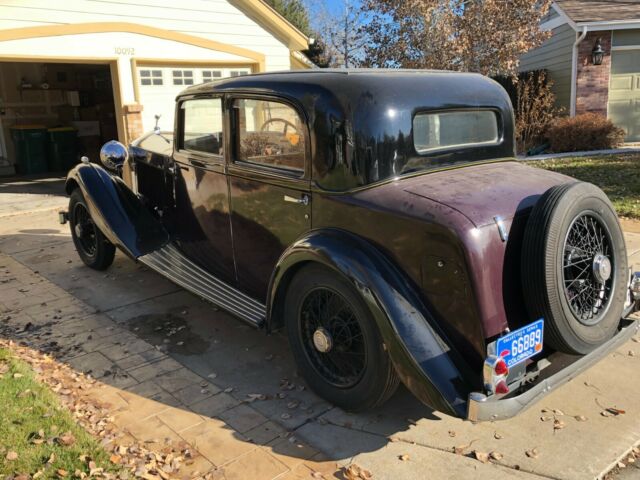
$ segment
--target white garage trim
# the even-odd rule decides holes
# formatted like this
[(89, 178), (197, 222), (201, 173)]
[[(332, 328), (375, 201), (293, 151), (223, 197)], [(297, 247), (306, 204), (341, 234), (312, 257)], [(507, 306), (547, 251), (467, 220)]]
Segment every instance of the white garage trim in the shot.
[(264, 72), (265, 58), (263, 54), (247, 49), (178, 32), (165, 30), (138, 24), (119, 22), (101, 22), (97, 23), (73, 24), (30, 27), (4, 30), (0, 30), (0, 42), (14, 40), (61, 36), (77, 35), (95, 33), (104, 33), (117, 32), (138, 34), (177, 42), (248, 58), (259, 64), (260, 70)]

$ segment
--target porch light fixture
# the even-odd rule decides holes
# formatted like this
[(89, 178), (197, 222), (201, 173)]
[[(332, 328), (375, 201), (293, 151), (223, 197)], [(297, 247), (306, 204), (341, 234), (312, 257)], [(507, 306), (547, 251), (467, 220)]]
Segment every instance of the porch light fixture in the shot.
[(598, 38), (596, 41), (594, 46), (592, 50), (592, 63), (597, 66), (602, 64), (605, 52), (602, 46), (601, 42), (601, 38)]

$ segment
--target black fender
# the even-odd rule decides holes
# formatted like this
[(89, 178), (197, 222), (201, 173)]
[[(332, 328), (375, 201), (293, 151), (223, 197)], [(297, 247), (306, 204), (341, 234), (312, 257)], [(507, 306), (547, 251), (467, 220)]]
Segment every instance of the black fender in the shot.
[(68, 173), (65, 186), (68, 195), (76, 188), (80, 188), (87, 204), (92, 219), (108, 240), (128, 255), (134, 259), (159, 248), (168, 242), (169, 236), (162, 225), (144, 205), (139, 198), (124, 182), (121, 178), (110, 174), (105, 169), (98, 165), (90, 163), (80, 163)]
[(472, 386), (469, 367), (448, 341), (406, 276), (380, 251), (364, 239), (348, 232), (335, 229), (312, 230), (288, 248), (280, 258), (272, 276), (269, 288), (269, 321), (280, 311), (277, 302), (281, 302), (289, 281), (298, 267), (308, 262), (316, 262), (336, 271), (348, 279), (359, 292), (369, 308), (377, 324), (396, 370), (403, 382), (412, 393), (425, 404), (436, 410), (460, 417), (466, 417), (467, 398)]

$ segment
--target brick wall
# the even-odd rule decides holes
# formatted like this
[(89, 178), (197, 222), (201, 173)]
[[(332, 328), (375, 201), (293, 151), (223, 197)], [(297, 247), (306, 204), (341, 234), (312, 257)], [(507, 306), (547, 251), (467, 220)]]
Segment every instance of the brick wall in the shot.
[[(608, 92), (611, 67), (611, 45), (612, 31), (607, 31), (589, 32), (578, 47), (576, 95), (576, 114), (591, 112), (607, 117)], [(600, 38), (605, 55), (602, 64), (598, 66), (592, 64), (591, 53), (598, 37)]]
[(125, 121), (127, 138), (128, 143), (139, 137), (143, 134), (142, 116), (143, 106), (139, 104), (129, 104), (124, 106)]

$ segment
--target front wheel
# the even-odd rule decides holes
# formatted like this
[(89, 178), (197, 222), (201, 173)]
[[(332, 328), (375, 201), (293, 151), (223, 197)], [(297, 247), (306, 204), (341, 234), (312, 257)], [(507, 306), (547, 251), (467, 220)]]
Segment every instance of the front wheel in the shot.
[(114, 245), (109, 242), (95, 224), (89, 212), (87, 205), (80, 189), (75, 189), (70, 196), (69, 211), (69, 222), (73, 241), (77, 251), (83, 263), (91, 268), (98, 270), (105, 270), (111, 265), (114, 259), (115, 251)]
[(296, 274), (287, 293), (285, 309), (285, 321), (290, 344), (301, 374), (316, 393), (328, 401), (346, 410), (355, 411), (368, 409), (383, 404), (395, 391), (400, 381), (392, 365), (377, 327), (368, 309), (354, 287), (343, 277), (319, 265), (312, 265), (304, 268)]

